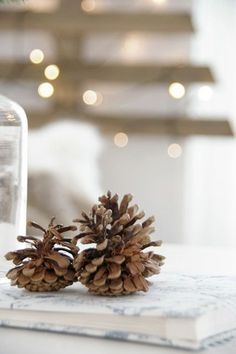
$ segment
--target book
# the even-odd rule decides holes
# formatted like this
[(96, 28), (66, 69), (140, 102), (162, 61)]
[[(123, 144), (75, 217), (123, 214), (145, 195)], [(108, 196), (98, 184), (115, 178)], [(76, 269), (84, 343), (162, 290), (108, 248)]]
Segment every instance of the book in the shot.
[(140, 293), (118, 297), (103, 297), (91, 294), (79, 283), (58, 292), (42, 293), (31, 293), (26, 290), (12, 287), (6, 278), (0, 278), (0, 326), (15, 327), (47, 331), (51, 331), (132, 341), (191, 349), (200, 349), (224, 339), (231, 338), (236, 335), (236, 278), (220, 276), (202, 276), (167, 273), (163, 273), (152, 278), (153, 284), (148, 293)]

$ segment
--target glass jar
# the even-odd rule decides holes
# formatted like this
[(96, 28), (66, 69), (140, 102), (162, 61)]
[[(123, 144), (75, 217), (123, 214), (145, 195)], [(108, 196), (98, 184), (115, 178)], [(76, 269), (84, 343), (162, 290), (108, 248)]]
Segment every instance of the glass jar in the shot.
[(27, 175), (27, 133), (28, 131), (26, 115), (23, 109), (16, 103), (0, 95), (0, 266), (2, 269), (9, 267), (4, 257), (7, 252), (16, 249), (18, 244), (16, 237), (19, 235), (25, 235), (26, 221)]

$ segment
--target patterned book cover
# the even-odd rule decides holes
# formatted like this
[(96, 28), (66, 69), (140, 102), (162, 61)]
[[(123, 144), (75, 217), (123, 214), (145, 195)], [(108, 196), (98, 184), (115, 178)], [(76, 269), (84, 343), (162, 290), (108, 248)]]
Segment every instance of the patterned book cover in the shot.
[[(10, 286), (9, 282), (2, 276), (0, 280), (0, 325), (7, 327), (18, 327), (77, 334), (142, 342), (193, 349), (198, 349), (217, 344), (234, 337), (236, 333), (236, 278), (219, 276), (193, 276), (181, 274), (169, 274), (164, 272), (160, 275), (152, 278), (153, 285), (148, 293), (141, 293), (120, 297), (104, 297), (88, 294), (87, 290), (77, 283), (70, 287), (58, 292), (46, 293), (33, 293)], [(124, 321), (128, 318), (135, 317), (135, 322), (142, 321), (148, 325), (150, 320), (156, 317), (162, 319), (174, 320), (175, 325), (178, 321), (181, 328), (181, 323), (190, 323), (193, 329), (197, 319), (205, 314), (216, 312), (220, 309), (225, 309), (230, 318), (224, 318), (225, 328), (215, 333), (201, 341), (193, 340), (184, 337), (180, 339), (168, 337), (158, 335), (158, 328), (156, 334), (138, 333), (134, 331), (124, 331), (121, 326), (115, 330), (107, 328), (91, 328), (88, 323), (84, 326), (80, 324), (57, 324), (50, 322), (50, 313), (85, 314), (98, 314), (124, 317)], [(26, 321), (23, 315), (21, 319), (14, 320), (14, 310), (39, 311), (47, 315), (49, 320), (39, 321)], [(11, 309), (11, 319), (3, 317), (4, 309)], [(227, 324), (228, 320), (235, 323), (234, 327), (228, 328)]]

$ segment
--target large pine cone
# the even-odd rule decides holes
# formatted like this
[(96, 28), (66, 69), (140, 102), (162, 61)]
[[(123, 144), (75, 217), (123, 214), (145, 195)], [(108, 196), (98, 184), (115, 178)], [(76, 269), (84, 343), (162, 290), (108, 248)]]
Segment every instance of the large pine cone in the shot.
[(91, 292), (102, 295), (116, 295), (127, 294), (139, 291), (148, 291), (150, 283), (145, 278), (151, 276), (160, 272), (160, 266), (162, 266), (164, 257), (156, 254), (152, 251), (143, 252), (148, 246), (161, 246), (161, 241), (151, 241), (150, 234), (155, 230), (152, 226), (155, 217), (151, 217), (141, 223), (136, 222), (144, 217), (144, 212), (138, 212), (138, 205), (128, 206), (133, 197), (129, 194), (125, 195), (119, 206), (117, 193), (113, 197), (110, 192), (99, 198), (100, 203), (94, 206), (89, 216), (85, 213), (82, 213), (83, 219), (77, 219), (73, 221), (81, 223), (80, 229), (82, 233), (74, 238), (75, 244), (79, 238), (83, 244), (96, 244), (95, 246), (82, 250), (73, 262), (80, 282), (86, 286)]
[(10, 270), (6, 275), (11, 281), (11, 285), (15, 285), (21, 288), (25, 288), (30, 291), (55, 291), (70, 285), (76, 280), (73, 265), (73, 259), (78, 253), (78, 247), (71, 243), (71, 239), (65, 239), (62, 234), (67, 231), (75, 231), (78, 227), (72, 226), (54, 225), (54, 217), (49, 224), (47, 231), (39, 225), (31, 221), (29, 225), (41, 230), (44, 234), (42, 239), (30, 236), (18, 236), (18, 241), (27, 243), (31, 245), (31, 247), (26, 248), (7, 253), (4, 257), (8, 260), (12, 260), (16, 267)]

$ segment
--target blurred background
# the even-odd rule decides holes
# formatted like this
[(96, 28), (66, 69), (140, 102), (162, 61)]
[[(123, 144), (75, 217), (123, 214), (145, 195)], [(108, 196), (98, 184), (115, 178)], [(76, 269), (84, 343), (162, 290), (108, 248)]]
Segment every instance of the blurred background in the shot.
[(236, 245), (236, 147), (234, 133), (236, 122), (236, 0), (230, 0), (68, 0), (26, 0), (22, 2), (0, 4), (0, 93), (20, 103), (26, 111), (29, 122), (29, 197), (28, 218), (47, 224), (50, 215), (56, 215), (58, 220), (66, 223), (78, 216), (81, 210), (88, 210), (98, 197), (109, 189), (118, 194), (133, 193), (135, 200), (148, 215), (155, 215), (157, 222), (157, 237), (167, 242), (212, 245)]

